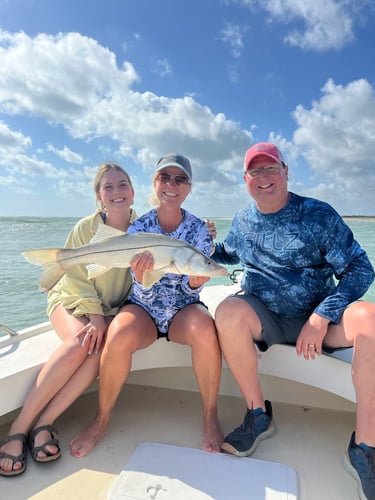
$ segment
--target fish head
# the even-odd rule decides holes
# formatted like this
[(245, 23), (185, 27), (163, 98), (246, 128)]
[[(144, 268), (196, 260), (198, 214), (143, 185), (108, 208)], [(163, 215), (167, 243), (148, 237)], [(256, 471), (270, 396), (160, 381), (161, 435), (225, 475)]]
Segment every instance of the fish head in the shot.
[(174, 257), (174, 264), (181, 274), (193, 276), (221, 277), (228, 276), (229, 273), (225, 267), (215, 262), (210, 258), (192, 247), (183, 247), (176, 250)]

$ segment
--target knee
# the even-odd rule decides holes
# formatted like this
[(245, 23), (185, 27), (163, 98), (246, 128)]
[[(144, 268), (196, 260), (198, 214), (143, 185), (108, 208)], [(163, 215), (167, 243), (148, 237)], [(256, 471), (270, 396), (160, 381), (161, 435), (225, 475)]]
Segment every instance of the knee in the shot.
[(215, 313), (215, 323), (219, 336), (225, 335), (235, 330), (238, 330), (247, 323), (250, 315), (246, 309), (249, 309), (248, 305), (243, 301), (235, 298), (229, 297), (219, 304)]
[(129, 345), (129, 335), (128, 335), (124, 332), (120, 331), (116, 331), (113, 335), (108, 335), (105, 346), (107, 351), (119, 353), (121, 353), (127, 350)]
[(70, 338), (69, 340), (65, 340), (58, 349), (61, 356), (62, 355), (66, 363), (73, 366), (81, 364), (87, 358), (88, 350), (88, 345), (84, 346), (81, 345), (81, 340), (78, 338)]
[(215, 312), (215, 323), (220, 326), (225, 325), (229, 322), (230, 322), (230, 318), (233, 317), (233, 308), (236, 306), (232, 303), (235, 302), (229, 298), (227, 299), (226, 299), (220, 303), (218, 305)]
[(361, 334), (365, 334), (369, 336), (375, 337), (375, 304), (368, 302), (357, 302), (351, 306), (348, 310), (352, 321), (351, 322), (356, 330)]
[(205, 348), (209, 350), (218, 345), (218, 341), (217, 334), (214, 321), (211, 316), (207, 315), (199, 318), (193, 319), (189, 324), (189, 335), (191, 344), (200, 345)]
[(137, 350), (139, 342), (138, 334), (130, 327), (122, 327), (109, 330), (105, 346), (106, 351), (120, 356), (124, 356)]

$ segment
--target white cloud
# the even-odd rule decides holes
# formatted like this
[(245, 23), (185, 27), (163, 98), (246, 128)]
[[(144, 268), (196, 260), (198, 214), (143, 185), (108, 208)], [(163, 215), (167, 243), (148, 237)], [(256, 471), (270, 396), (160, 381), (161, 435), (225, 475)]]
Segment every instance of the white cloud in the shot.
[(336, 208), (343, 213), (360, 213), (365, 214), (374, 213), (375, 204), (375, 91), (367, 80), (361, 79), (343, 86), (335, 84), (332, 80), (328, 80), (322, 90), (323, 94), (320, 100), (312, 103), (311, 110), (298, 105), (293, 114), (298, 126), (293, 136), (293, 141), (298, 153), (303, 155), (310, 167), (315, 180), (326, 179), (325, 183), (320, 183), (307, 193), (327, 200), (334, 199)]
[[(194, 189), (185, 206), (196, 214), (205, 209), (207, 216), (231, 214), (250, 201), (241, 178), (243, 154), (253, 141), (252, 131), (242, 130), (239, 124), (201, 104), (190, 96), (171, 98), (134, 90), (139, 78), (134, 67), (127, 61), (118, 63), (114, 54), (91, 39), (75, 33), (55, 36), (41, 35), (32, 38), (22, 33), (12, 34), (0, 31), (0, 113), (25, 115), (54, 125), (51, 131), (58, 127), (64, 128), (68, 135), (87, 141), (100, 140), (97, 149), (104, 155), (115, 150), (118, 158), (129, 159), (141, 168), (142, 174), (151, 174), (151, 168), (159, 157), (169, 151), (182, 151), (191, 159), (194, 170)], [(319, 100), (313, 102), (310, 109), (298, 105), (292, 114), (298, 126), (291, 141), (278, 134), (270, 134), (270, 140), (277, 143), (286, 155), (291, 167), (291, 186), (303, 194), (320, 197), (331, 203), (342, 213), (374, 213), (375, 109), (374, 89), (367, 80), (357, 80), (343, 86), (327, 80)], [(0, 166), (4, 172), (0, 178), (0, 184), (14, 190), (32, 190), (36, 194), (42, 180), (50, 179), (47, 189), (51, 198), (57, 194), (65, 199), (70, 198), (83, 211), (93, 194), (88, 185), (92, 182), (93, 168), (57, 168), (42, 158), (42, 148), (33, 151), (33, 137), (11, 129), (5, 122), (0, 122)], [(69, 163), (83, 164), (83, 156), (65, 146), (60, 148), (50, 145), (48, 149)], [(310, 169), (311, 177), (304, 188), (299, 177), (299, 166), (302, 157)], [(147, 187), (136, 177), (136, 199), (144, 200), (149, 189), (149, 175), (146, 175)]]
[(285, 38), (285, 43), (307, 50), (325, 51), (333, 49), (338, 50), (351, 43), (354, 39), (353, 24), (367, 7), (372, 5), (370, 0), (253, 0), (232, 0), (232, 2), (248, 7), (252, 12), (259, 9), (266, 10), (269, 16), (269, 22), (277, 22), (284, 23), (288, 29), (288, 33)]
[(172, 98), (160, 97), (150, 92), (139, 93), (131, 89), (139, 78), (132, 64), (124, 62), (121, 67), (117, 66), (115, 55), (92, 39), (73, 33), (58, 36), (40, 35), (32, 38), (23, 33), (12, 34), (1, 31), (0, 42), (0, 56), (2, 63), (0, 67), (0, 111), (11, 114), (23, 113), (42, 118), (53, 124), (61, 124), (74, 138), (89, 139), (100, 137), (108, 137), (117, 142), (124, 152), (130, 147), (134, 152), (145, 148), (151, 151), (150, 158), (154, 159), (169, 150), (183, 149), (188, 154), (199, 157), (204, 143), (204, 155), (214, 160), (230, 158), (233, 150), (246, 148), (251, 138), (251, 133), (240, 129), (237, 123), (227, 120), (223, 114), (216, 115), (207, 107), (201, 105), (190, 97)]
[[(225, 166), (229, 162), (237, 169), (242, 163), (243, 152), (252, 141), (252, 132), (240, 128), (239, 124), (226, 118), (222, 113), (214, 114), (208, 106), (203, 106), (190, 96), (171, 98), (159, 96), (151, 92), (138, 92), (133, 89), (139, 78), (133, 65), (126, 61), (119, 65), (114, 54), (89, 38), (76, 33), (60, 34), (56, 36), (41, 34), (32, 38), (23, 33), (12, 34), (0, 30), (0, 111), (5, 115), (27, 115), (30, 120), (35, 118), (56, 128), (63, 127), (69, 136), (88, 142), (98, 141), (98, 150), (104, 151), (109, 144), (112, 152), (117, 149), (117, 156), (140, 164), (143, 174), (149, 172), (157, 159), (168, 151), (183, 151), (191, 160), (194, 166), (196, 193), (200, 182), (214, 182), (217, 187), (224, 183), (223, 195), (233, 192), (233, 179), (229, 177)], [(14, 131), (10, 134), (20, 142), (18, 155), (13, 152), (12, 167), (21, 176), (25, 184), (37, 176), (56, 179), (49, 195), (57, 194), (66, 197), (87, 188), (87, 180), (75, 172), (55, 167), (46, 161), (40, 160), (31, 152), (30, 158), (24, 153), (31, 140), (18, 135)], [(49, 146), (49, 150), (69, 162), (82, 162), (82, 157), (69, 150)], [(196, 204), (197, 199), (194, 193), (189, 199)], [(43, 152), (39, 145), (36, 153), (41, 156)], [(0, 161), (0, 165), (6, 161), (4, 156)], [(143, 187), (139, 185), (139, 192), (143, 192)]]
[(156, 61), (155, 66), (155, 73), (159, 75), (160, 77), (164, 77), (172, 74), (172, 68), (168, 61), (165, 59), (161, 60)]
[(83, 162), (83, 158), (80, 154), (76, 153), (71, 150), (66, 146), (61, 150), (59, 150), (50, 144), (47, 146), (47, 150), (52, 152), (61, 158), (65, 161), (69, 163), (82, 164)]
[(131, 65), (125, 62), (122, 69), (118, 71), (115, 55), (92, 39), (84, 37), (77, 33), (61, 34), (54, 36), (39, 34), (34, 39), (23, 33), (13, 34), (0, 30), (0, 57), (1, 61), (0, 72), (0, 110), (8, 114), (28, 113), (43, 118), (52, 123), (62, 123), (69, 128), (69, 121), (73, 118), (72, 131), (76, 122), (84, 118), (87, 109), (103, 100), (107, 101), (114, 88), (126, 90), (139, 78)]
[(30, 147), (32, 143), (30, 137), (24, 136), (22, 133), (11, 130), (5, 123), (0, 121), (0, 167), (6, 172), (11, 173), (10, 177), (3, 177), (2, 185), (8, 184), (9, 186), (16, 185), (13, 179), (16, 176), (20, 176), (18, 183), (20, 186), (24, 181), (21, 176), (25, 176), (34, 177), (40, 175), (51, 178), (61, 177), (65, 175), (63, 171), (60, 171), (48, 162), (38, 159), (33, 156), (27, 155), (27, 151)]
[(31, 141), (30, 137), (26, 137), (19, 132), (14, 131), (10, 130), (6, 123), (0, 121), (0, 159), (5, 156), (8, 151), (8, 154), (11, 150), (13, 154), (24, 150), (31, 145)]
[(226, 23), (225, 29), (224, 27), (221, 32), (223, 42), (229, 45), (231, 53), (234, 58), (240, 58), (244, 47), (243, 42), (243, 34), (245, 29), (236, 24), (230, 23)]

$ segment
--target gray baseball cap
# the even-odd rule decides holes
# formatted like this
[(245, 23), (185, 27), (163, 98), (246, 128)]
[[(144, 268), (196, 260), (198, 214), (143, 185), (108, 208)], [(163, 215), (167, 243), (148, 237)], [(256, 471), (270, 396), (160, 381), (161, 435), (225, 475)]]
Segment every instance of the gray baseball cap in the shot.
[(170, 153), (165, 156), (161, 158), (158, 162), (156, 166), (156, 172), (161, 170), (167, 167), (172, 167), (170, 166), (176, 167), (182, 170), (188, 177), (190, 182), (192, 181), (192, 170), (190, 162), (187, 158), (180, 154), (176, 153)]

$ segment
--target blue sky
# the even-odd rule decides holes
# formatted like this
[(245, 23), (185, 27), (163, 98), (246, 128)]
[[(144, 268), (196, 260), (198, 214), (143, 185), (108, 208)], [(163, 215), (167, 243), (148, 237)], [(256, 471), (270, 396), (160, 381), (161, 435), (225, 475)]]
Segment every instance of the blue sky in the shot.
[(0, 0), (0, 216), (85, 216), (96, 208), (91, 181), (100, 162), (115, 162), (127, 169), (133, 180), (136, 192), (135, 207), (140, 214), (146, 211), (154, 165), (161, 155), (175, 151), (190, 157), (194, 176), (193, 191), (184, 206), (200, 217), (232, 217), (237, 210), (251, 201), (242, 179), (243, 153), (256, 141), (273, 141), (280, 147), (289, 166), (291, 191), (325, 200), (343, 215), (375, 215), (375, 7), (372, 0), (76, 0)]

